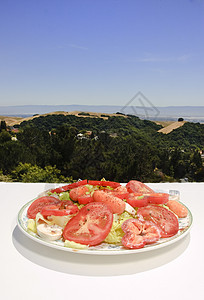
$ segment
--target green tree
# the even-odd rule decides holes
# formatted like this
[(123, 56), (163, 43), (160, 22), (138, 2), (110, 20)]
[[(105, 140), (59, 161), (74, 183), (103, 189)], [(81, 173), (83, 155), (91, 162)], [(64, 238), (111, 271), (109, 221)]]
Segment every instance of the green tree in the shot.
[(0, 124), (0, 132), (3, 130), (7, 130), (7, 126), (5, 121), (3, 119)]
[(0, 182), (12, 182), (13, 181), (10, 175), (4, 175), (2, 171), (0, 171)]
[(202, 167), (197, 170), (196, 170), (194, 178), (197, 182), (204, 182), (204, 166), (202, 166)]
[(61, 175), (61, 171), (56, 168), (56, 166), (47, 166), (44, 168), (42, 168), (36, 165), (32, 165), (28, 163), (22, 164), (21, 162), (15, 169), (12, 173), (13, 178), (17, 181), (24, 182), (47, 182), (52, 183), (67, 182), (71, 182), (73, 181), (71, 177), (69, 178), (65, 178), (65, 177)]
[(51, 139), (48, 131), (41, 130), (37, 128), (33, 127), (26, 127), (26, 128), (18, 133), (17, 136), (19, 143), (20, 143), (26, 147), (26, 149), (29, 149), (30, 153), (34, 160), (34, 163), (42, 167), (43, 167), (50, 163), (51, 151)]
[(4, 130), (0, 132), (0, 144), (4, 143), (11, 140), (11, 135), (6, 131)]
[(33, 159), (32, 155), (27, 148), (18, 141), (8, 141), (0, 145), (0, 170), (2, 170), (6, 175), (10, 173), (19, 163), (20, 162), (24, 163), (25, 162), (33, 163)]
[(198, 167), (196, 168), (201, 168), (202, 166), (202, 160), (200, 152), (196, 150), (197, 151), (194, 151), (191, 161), (193, 162), (191, 163), (196, 163), (194, 164)]
[(68, 126), (70, 125), (63, 124), (63, 125), (58, 127), (53, 133), (52, 131), (51, 138), (52, 148), (50, 161), (52, 165), (55, 164), (61, 170), (66, 172), (67, 166), (69, 162), (75, 146), (76, 136), (78, 132), (76, 128), (72, 127)]
[(67, 166), (67, 170), (68, 174), (72, 174), (75, 179), (81, 178), (96, 179), (100, 179), (104, 176), (103, 171), (102, 164), (105, 160), (104, 155), (104, 149), (103, 145), (100, 140), (97, 141), (89, 139), (84, 139), (80, 140), (75, 141), (75, 147), (71, 157), (70, 162)]

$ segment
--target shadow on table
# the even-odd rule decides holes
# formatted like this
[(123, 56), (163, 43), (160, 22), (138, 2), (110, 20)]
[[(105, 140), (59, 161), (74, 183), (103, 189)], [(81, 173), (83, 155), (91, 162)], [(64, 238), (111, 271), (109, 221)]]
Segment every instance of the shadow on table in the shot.
[(32, 262), (46, 268), (60, 272), (77, 275), (90, 276), (113, 276), (134, 274), (150, 270), (159, 267), (172, 261), (182, 254), (188, 246), (190, 241), (190, 233), (182, 239), (171, 245), (163, 247), (163, 248), (141, 253), (121, 255), (112, 255), (108, 256), (104, 255), (93, 255), (74, 253), (69, 252), (47, 247), (32, 240), (22, 233), (16, 225), (12, 235), (12, 240), (15, 247), (19, 253)]

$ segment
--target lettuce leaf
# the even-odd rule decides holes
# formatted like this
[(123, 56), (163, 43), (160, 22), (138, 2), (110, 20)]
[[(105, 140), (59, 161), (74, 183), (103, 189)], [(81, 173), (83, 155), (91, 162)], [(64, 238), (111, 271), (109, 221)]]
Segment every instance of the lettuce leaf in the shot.
[(125, 212), (120, 215), (116, 215), (119, 217), (115, 217), (113, 222), (112, 227), (108, 235), (104, 241), (105, 242), (111, 244), (120, 244), (123, 236), (124, 236), (124, 233), (121, 227), (124, 221), (132, 218), (134, 217), (127, 212)]
[(84, 244), (77, 243), (73, 241), (65, 240), (64, 245), (65, 247), (77, 249), (88, 249), (88, 246), (86, 245), (82, 245)]
[(27, 226), (27, 231), (29, 232), (30, 231), (34, 233), (37, 233), (37, 228), (36, 223), (34, 219), (28, 219)]

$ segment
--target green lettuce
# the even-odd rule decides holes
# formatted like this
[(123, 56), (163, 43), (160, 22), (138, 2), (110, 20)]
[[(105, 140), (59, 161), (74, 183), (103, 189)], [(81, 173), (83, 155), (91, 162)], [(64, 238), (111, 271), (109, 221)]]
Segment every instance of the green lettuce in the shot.
[(104, 241), (105, 242), (111, 244), (120, 244), (123, 236), (124, 236), (124, 233), (121, 227), (124, 221), (128, 220), (133, 218), (134, 217), (127, 212), (125, 212), (118, 216), (119, 215), (117, 215), (113, 222), (112, 227), (108, 235)]

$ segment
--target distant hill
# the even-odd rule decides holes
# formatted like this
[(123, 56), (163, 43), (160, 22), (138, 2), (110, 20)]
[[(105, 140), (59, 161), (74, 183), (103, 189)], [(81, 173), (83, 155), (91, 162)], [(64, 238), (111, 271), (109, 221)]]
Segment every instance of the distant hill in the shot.
[(130, 133), (135, 130), (147, 131), (156, 133), (161, 127), (160, 125), (148, 120), (143, 120), (133, 115), (124, 115), (119, 113), (115, 114), (105, 114), (90, 112), (82, 112), (77, 111), (69, 113), (63, 112), (56, 112), (48, 114), (44, 114), (26, 118), (21, 120), (20, 124), (20, 128), (24, 128), (27, 126), (36, 127), (41, 130), (48, 130), (50, 131), (57, 128), (63, 124), (73, 127), (77, 128), (79, 130), (89, 130), (97, 132), (101, 132), (103, 131), (111, 133), (117, 133), (121, 134), (122, 132), (125, 134)]
[[(59, 111), (55, 111), (57, 112), (53, 112), (44, 114), (36, 114), (32, 116), (24, 118), (22, 117), (1, 116), (0, 117), (0, 121), (5, 121), (8, 126), (20, 125), (22, 123), (28, 122), (26, 121), (33, 122), (31, 121), (40, 117), (43, 117), (55, 115), (72, 116), (79, 117), (88, 118), (86, 117), (93, 118), (97, 118), (106, 120), (110, 117), (121, 117), (126, 118), (129, 116), (119, 113), (120, 112), (111, 114), (94, 112), (85, 112), (77, 111), (69, 112)], [(158, 125), (159, 125), (163, 127), (157, 131), (162, 133), (167, 134), (178, 128), (182, 126), (187, 122), (185, 121), (180, 122), (176, 121), (157, 121), (151, 120)], [(36, 124), (40, 122), (35, 122)]]
[(0, 115), (5, 116), (27, 117), (31, 116), (35, 114), (43, 114), (50, 113), (56, 111), (72, 112), (75, 111), (92, 112), (113, 114), (111, 113), (121, 112), (125, 114), (130, 114), (138, 116), (142, 119), (159, 120), (176, 120), (180, 117), (184, 118), (186, 121), (199, 122), (204, 122), (204, 106), (179, 106), (157, 107), (149, 106), (145, 107), (139, 106), (134, 106), (130, 104), (125, 106), (101, 105), (45, 105), (32, 105), (10, 106), (0, 106)]
[(93, 112), (71, 111), (73, 112), (58, 111), (54, 111), (56, 112), (52, 112), (43, 114), (35, 114), (31, 116), (25, 117), (19, 117), (5, 116), (1, 116), (0, 114), (0, 121), (5, 121), (8, 126), (11, 126), (18, 125), (25, 121), (30, 121), (36, 118), (43, 117), (51, 115), (60, 115), (69, 116), (84, 117), (84, 118), (88, 117), (93, 118), (97, 118), (108, 119), (108, 117), (115, 116), (121, 116), (126, 118), (128, 116), (119, 113), (117, 114), (112, 113), (112, 114), (103, 113)]
[(196, 145), (196, 147), (203, 148), (204, 138), (204, 124), (183, 121), (179, 122), (164, 122), (145, 120), (133, 115), (109, 114), (103, 114), (91, 112), (82, 112), (77, 111), (68, 113), (57, 112), (48, 114), (34, 116), (30, 118), (24, 119), (25, 121), (21, 122), (19, 126), (20, 128), (33, 127), (37, 128), (42, 131), (51, 131), (56, 129), (63, 125), (70, 127), (75, 128), (79, 131), (92, 131), (96, 135), (101, 132), (104, 132), (110, 135), (123, 136), (131, 136), (132, 134), (136, 134), (138, 139), (146, 139), (153, 144), (158, 143), (159, 146), (165, 143), (172, 146), (180, 146), (188, 148), (192, 145)]

